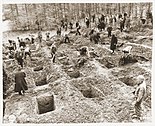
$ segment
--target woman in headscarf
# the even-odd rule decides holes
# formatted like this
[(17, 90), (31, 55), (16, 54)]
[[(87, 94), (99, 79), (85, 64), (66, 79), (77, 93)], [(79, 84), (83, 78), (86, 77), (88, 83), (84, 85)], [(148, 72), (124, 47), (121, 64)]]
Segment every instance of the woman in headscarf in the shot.
[(19, 95), (21, 95), (25, 93), (25, 90), (28, 90), (27, 83), (25, 79), (26, 75), (25, 72), (23, 72), (21, 67), (19, 65), (18, 70), (15, 74), (15, 87), (14, 91), (19, 93)]

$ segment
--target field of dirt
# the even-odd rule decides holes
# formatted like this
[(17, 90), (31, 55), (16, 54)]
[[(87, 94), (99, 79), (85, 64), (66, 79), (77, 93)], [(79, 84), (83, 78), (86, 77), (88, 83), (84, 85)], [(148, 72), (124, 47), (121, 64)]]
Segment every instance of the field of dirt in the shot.
[[(151, 122), (152, 118), (151, 111), (151, 77), (152, 55), (152, 50), (153, 30), (149, 27), (144, 26), (137, 33), (136, 29), (132, 29), (129, 33), (125, 32), (121, 33), (117, 29), (118, 45), (124, 44), (122, 46), (117, 48), (115, 54), (111, 54), (110, 45), (110, 38), (107, 37), (107, 32), (102, 30), (101, 35), (102, 42), (98, 44), (91, 43), (88, 37), (83, 36), (89, 29), (83, 29), (83, 35), (79, 36), (75, 36), (75, 34), (69, 34), (72, 43), (65, 43), (59, 44), (57, 36), (55, 39), (57, 46), (56, 63), (52, 63), (50, 54), (50, 50), (45, 41), (43, 41), (43, 46), (36, 50), (36, 45), (31, 45), (32, 50), (32, 62), (28, 59), (24, 68), (26, 75), (27, 75), (26, 80), (28, 84), (28, 90), (23, 97), (13, 91), (15, 83), (14, 80), (14, 73), (16, 72), (17, 66), (16, 61), (7, 61), (3, 60), (3, 63), (10, 81), (7, 92), (7, 97), (5, 100), (5, 109), (3, 119), (4, 124), (12, 122), (19, 123), (90, 123), (113, 122), (119, 123), (124, 122)], [(141, 120), (135, 120), (131, 118), (134, 107), (134, 101), (135, 79), (138, 75), (142, 75), (146, 78), (147, 90), (147, 95), (142, 105), (142, 116)], [(133, 46), (131, 53), (138, 61), (136, 62), (132, 62), (123, 66), (119, 64), (121, 58), (123, 54), (121, 50), (129, 45)], [(29, 35), (30, 32), (6, 32), (2, 34), (4, 44), (8, 38), (16, 40), (18, 36), (23, 38)], [(76, 49), (82, 46), (88, 46), (89, 51), (93, 47), (98, 56), (99, 57), (92, 57), (80, 56)], [(84, 64), (77, 66), (78, 59), (84, 59)], [(36, 66), (43, 66), (43, 69), (39, 71), (33, 71)], [(56, 31), (50, 31), (51, 35), (56, 34)], [(43, 34), (43, 39), (45, 39), (46, 30)], [(37, 37), (37, 32), (32, 32)], [(44, 82), (39, 83), (40, 79)]]

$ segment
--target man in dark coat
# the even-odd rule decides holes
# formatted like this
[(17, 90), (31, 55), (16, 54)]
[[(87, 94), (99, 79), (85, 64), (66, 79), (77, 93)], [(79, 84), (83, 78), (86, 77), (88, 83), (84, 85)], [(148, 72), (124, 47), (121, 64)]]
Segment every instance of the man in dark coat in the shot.
[(110, 24), (107, 28), (108, 33), (108, 37), (111, 37), (112, 26), (111, 28)]
[(88, 18), (86, 18), (86, 25), (88, 29), (89, 27), (90, 22)]
[(58, 27), (57, 30), (57, 35), (61, 36), (61, 27)]
[(65, 27), (64, 24), (64, 20), (61, 20), (61, 27), (64, 28)]
[(73, 23), (71, 22), (68, 24), (70, 25), (70, 29), (73, 29)]
[(81, 35), (80, 31), (78, 31), (82, 28), (80, 27), (82, 26), (78, 25), (76, 33), (76, 35)]
[(53, 43), (50, 48), (52, 58), (52, 62), (55, 63), (55, 57), (57, 49), (56, 45)]
[(7, 40), (9, 41), (9, 45), (8, 48), (11, 53), (12, 50), (16, 50), (14, 49), (13, 40)]
[(120, 31), (122, 32), (124, 28), (124, 22), (123, 18), (120, 18)]
[(30, 39), (32, 45), (33, 43), (34, 45), (35, 38), (34, 40), (34, 35), (30, 34), (31, 40)]
[(113, 52), (111, 53), (114, 53), (115, 48), (116, 50), (117, 41), (118, 41), (116, 36), (113, 34), (111, 39), (111, 43), (110, 48)]
[(102, 13), (100, 20), (100, 21), (104, 21), (105, 19), (105, 17)]
[(76, 28), (80, 27), (79, 26), (79, 21), (77, 21), (76, 24)]
[(100, 24), (100, 31), (105, 30), (106, 25), (104, 21), (101, 21)]
[(95, 14), (92, 15), (93, 23), (95, 22)]
[(67, 43), (67, 42), (70, 43), (69, 37), (66, 33), (65, 35), (64, 42)]
[(25, 47), (26, 45), (24, 40), (22, 39), (21, 38), (19, 45), (19, 47)]
[(25, 79), (26, 75), (24, 71), (23, 73), (21, 70), (21, 68), (19, 65), (18, 71), (19, 72), (15, 73), (15, 87), (14, 91), (17, 92), (19, 92), (19, 95), (21, 95), (25, 93), (25, 90), (28, 90), (27, 83)]

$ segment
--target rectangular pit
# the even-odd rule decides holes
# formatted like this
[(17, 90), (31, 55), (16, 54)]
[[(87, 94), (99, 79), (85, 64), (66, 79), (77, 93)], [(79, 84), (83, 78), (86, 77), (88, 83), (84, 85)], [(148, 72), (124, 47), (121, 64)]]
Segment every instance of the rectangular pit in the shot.
[(38, 110), (38, 114), (43, 114), (48, 112), (53, 111), (55, 110), (54, 97), (53, 95), (49, 94), (45, 94), (43, 95), (42, 95), (38, 97), (37, 96)]

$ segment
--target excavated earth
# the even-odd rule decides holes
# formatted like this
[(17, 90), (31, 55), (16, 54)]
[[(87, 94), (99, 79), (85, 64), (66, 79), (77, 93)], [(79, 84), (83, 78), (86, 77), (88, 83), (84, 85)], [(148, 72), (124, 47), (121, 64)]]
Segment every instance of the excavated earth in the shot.
[[(112, 122), (151, 122), (152, 115), (151, 114), (151, 77), (152, 55), (152, 29), (148, 29), (137, 32), (133, 31), (129, 33), (117, 31), (118, 41), (118, 45), (124, 44), (117, 49), (115, 54), (111, 54), (109, 47), (110, 38), (108, 38), (106, 32), (101, 32), (102, 39), (102, 43), (97, 44), (91, 43), (88, 37), (82, 36), (76, 36), (70, 32), (71, 43), (67, 44), (58, 42), (56, 41), (58, 48), (56, 58), (56, 63), (52, 63), (49, 48), (43, 41), (43, 46), (37, 49), (35, 44), (30, 46), (33, 50), (32, 55), (33, 60), (31, 62), (28, 58), (24, 69), (27, 76), (26, 80), (28, 84), (28, 90), (23, 97), (13, 91), (15, 83), (14, 82), (14, 74), (17, 68), (17, 63), (14, 61), (4, 61), (5, 68), (10, 81), (7, 92), (7, 97), (5, 100), (5, 109), (3, 119), (4, 124), (12, 122), (19, 123), (89, 123)], [(139, 75), (144, 75), (146, 79), (147, 89), (147, 94), (142, 106), (142, 120), (133, 120), (131, 117), (134, 107), (134, 92), (136, 83), (134, 78)], [(129, 45), (133, 45), (132, 54), (133, 55), (137, 56), (138, 62), (135, 62), (124, 65), (120, 65), (119, 62), (123, 54), (120, 50)], [(91, 58), (84, 56), (83, 57), (78, 54), (77, 48), (82, 46), (88, 46), (89, 50), (92, 46), (99, 57)], [(29, 35), (26, 33), (4, 33), (4, 41), (6, 41), (6, 34), (8, 35), (9, 39), (13, 39), (17, 37), (17, 35), (21, 37)], [(79, 58), (86, 60), (83, 65), (77, 68), (77, 62)], [(44, 69), (37, 71), (33, 69), (37, 67), (40, 66)], [(50, 34), (56, 34), (53, 30)], [(45, 36), (44, 32), (42, 36)]]

